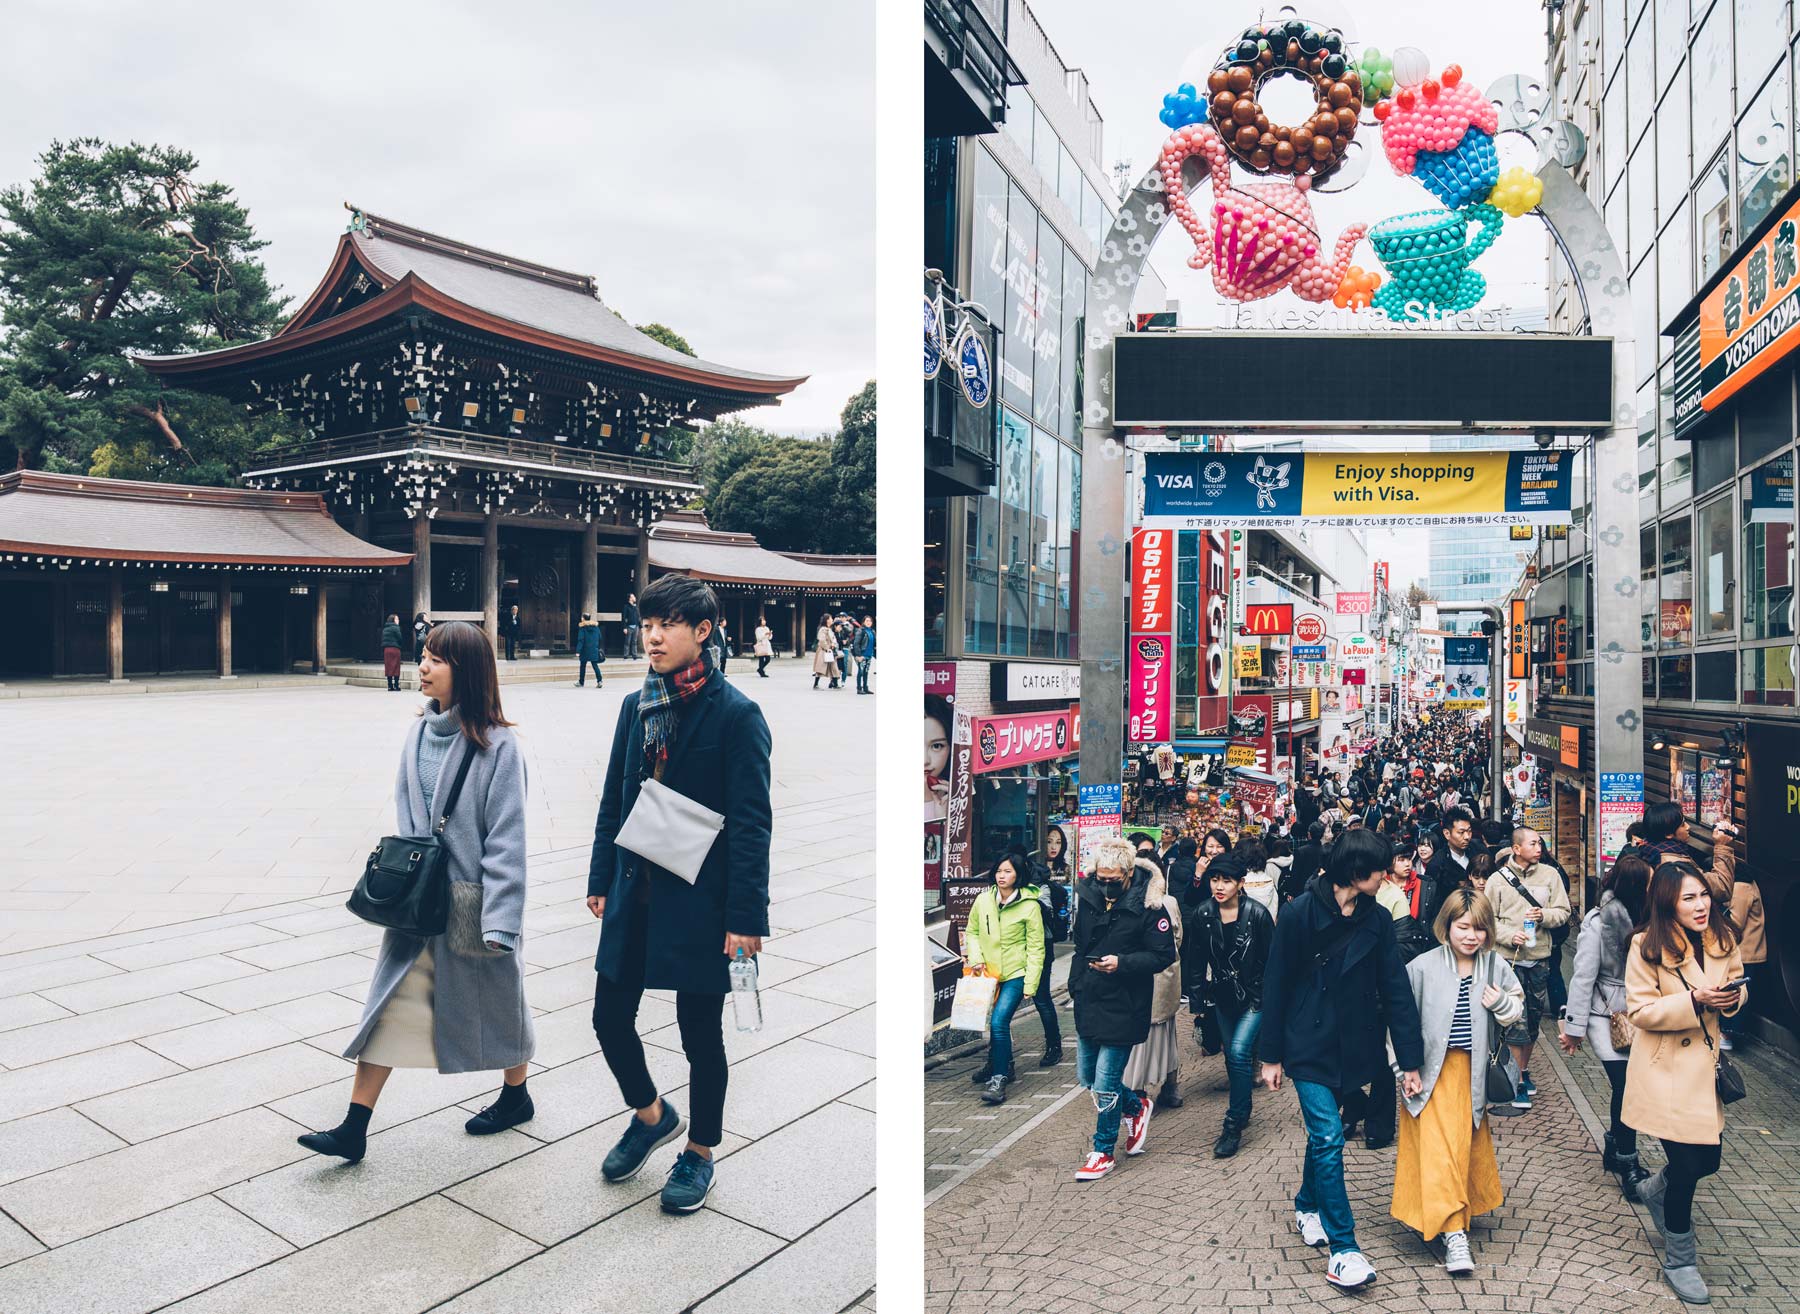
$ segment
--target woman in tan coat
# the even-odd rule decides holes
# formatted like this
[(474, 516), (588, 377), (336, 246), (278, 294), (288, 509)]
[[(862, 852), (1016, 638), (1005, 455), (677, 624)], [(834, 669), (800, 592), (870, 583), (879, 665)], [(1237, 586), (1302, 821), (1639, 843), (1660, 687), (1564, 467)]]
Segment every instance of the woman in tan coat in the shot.
[(836, 656), (838, 644), (830, 623), (826, 622), (820, 625), (817, 632), (813, 665), (814, 683), (813, 688), (818, 689), (820, 677), (829, 677), (831, 689), (837, 689), (839, 669)]
[(1692, 1206), (1697, 1181), (1717, 1171), (1725, 1117), (1714, 1078), (1720, 1017), (1735, 1014), (1747, 998), (1737, 934), (1723, 905), (1715, 904), (1709, 882), (1694, 863), (1678, 860), (1659, 864), (1651, 878), (1646, 903), (1646, 929), (1632, 938), (1625, 971), (1627, 1013), (1639, 1033), (1631, 1047), (1622, 1114), (1624, 1122), (1639, 1132), (1661, 1138), (1668, 1165), (1640, 1185), (1639, 1194), (1664, 1237), (1663, 1275), (1677, 1295), (1687, 1303), (1707, 1303), (1709, 1297), (1697, 1265)]

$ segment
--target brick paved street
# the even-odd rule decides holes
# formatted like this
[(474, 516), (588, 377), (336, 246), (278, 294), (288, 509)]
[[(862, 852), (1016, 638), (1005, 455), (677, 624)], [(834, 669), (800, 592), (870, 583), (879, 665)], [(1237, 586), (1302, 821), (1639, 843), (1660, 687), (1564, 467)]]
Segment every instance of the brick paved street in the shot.
[[(1079, 1312), (1289, 1307), (1354, 1299), (1358, 1308), (1413, 1312), (1423, 1310), (1602, 1311), (1682, 1308), (1660, 1280), (1646, 1213), (1622, 1201), (1612, 1179), (1602, 1176), (1593, 1140), (1554, 1065), (1533, 1062), (1541, 1093), (1531, 1114), (1495, 1124), (1507, 1203), (1473, 1229), (1478, 1275), (1454, 1280), (1443, 1273), (1440, 1255), (1388, 1216), (1395, 1150), (1369, 1152), (1357, 1138), (1346, 1150), (1346, 1166), (1360, 1243), (1381, 1274), (1377, 1285), (1353, 1298), (1337, 1293), (1323, 1279), (1324, 1257), (1303, 1245), (1292, 1229), (1292, 1196), (1299, 1180), (1303, 1134), (1292, 1089), (1257, 1094), (1253, 1124), (1237, 1157), (1221, 1163), (1210, 1156), (1226, 1104), (1221, 1058), (1200, 1058), (1184, 1012), (1183, 1108), (1155, 1114), (1147, 1152), (1099, 1183), (1077, 1184), (1072, 1178), (1093, 1130), (1092, 1102), (1079, 1093), (998, 1155), (984, 1153), (1074, 1082), (1068, 1065), (1041, 1076), (1023, 1060), (1035, 1061), (1036, 1016), (1022, 1009), (1018, 1031), (1022, 1096), (999, 1111), (982, 1108), (966, 1078), (977, 1058), (948, 1063), (927, 1081), (927, 1188), (952, 1176), (928, 1165), (963, 1167), (989, 1160), (926, 1208), (926, 1309), (941, 1314), (988, 1310)], [(1775, 1309), (1774, 1305), (1735, 1303), (1738, 1268), (1714, 1262), (1716, 1303), (1722, 1309)], [(1800, 1125), (1787, 1095), (1789, 1138)], [(959, 1127), (959, 1134), (932, 1136), (931, 1127)], [(1005, 1116), (984, 1124), (973, 1119), (997, 1111)]]
[[(874, 878), (869, 754), (821, 754), (808, 731), (826, 706), (847, 743), (871, 736), (874, 700), (813, 692), (803, 663), (788, 663), (766, 682), (741, 669), (733, 679), (764, 706), (774, 734), (775, 819), (770, 948), (763, 960), (765, 1031), (726, 1039), (734, 1061), (717, 1187), (708, 1208), (688, 1219), (665, 1218), (652, 1200), (679, 1145), (664, 1147), (630, 1186), (605, 1187), (597, 1169), (626, 1117), (589, 1025), (597, 927), (581, 902), (599, 778), (626, 681), (595, 690), (509, 685), (504, 696), (529, 758), (531, 883), (522, 949), (539, 1040), (530, 1082), (538, 1116), (517, 1130), (477, 1140), (460, 1126), (497, 1086), (495, 1074), (396, 1073), (376, 1110), (367, 1160), (350, 1167), (307, 1154), (293, 1137), (341, 1117), (351, 1067), (337, 1056), (358, 1019), (379, 934), (341, 907), (371, 838), (391, 824), (394, 759), (417, 698), (341, 686), (238, 694), (18, 700), (0, 709), (0, 731), (15, 748), (0, 766), (0, 841), (11, 850), (0, 884), (0, 1082), (0, 1310), (8, 1314), (181, 1310), (532, 1310), (625, 1309), (825, 1312), (874, 1306)], [(652, 1071), (684, 1106), (685, 1074), (671, 998), (651, 993), (641, 1014)]]

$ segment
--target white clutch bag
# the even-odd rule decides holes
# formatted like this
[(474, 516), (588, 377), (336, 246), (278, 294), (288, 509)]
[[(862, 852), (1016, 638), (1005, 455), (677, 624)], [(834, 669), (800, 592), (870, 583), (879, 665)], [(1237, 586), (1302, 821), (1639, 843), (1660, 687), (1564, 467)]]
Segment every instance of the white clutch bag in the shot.
[(667, 787), (652, 777), (646, 777), (631, 811), (613, 842), (693, 885), (724, 824), (725, 816)]

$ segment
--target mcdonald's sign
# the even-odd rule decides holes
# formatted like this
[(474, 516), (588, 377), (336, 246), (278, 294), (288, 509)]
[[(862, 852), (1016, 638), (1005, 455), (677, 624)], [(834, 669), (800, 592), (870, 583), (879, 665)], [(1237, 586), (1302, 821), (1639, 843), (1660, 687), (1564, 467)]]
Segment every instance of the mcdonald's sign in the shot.
[(1248, 635), (1267, 636), (1284, 636), (1292, 633), (1294, 609), (1292, 604), (1249, 604), (1246, 609), (1245, 623), (1242, 632)]
[(1509, 678), (1517, 680), (1528, 678), (1530, 671), (1530, 643), (1525, 599), (1513, 599), (1510, 604), (1509, 643)]

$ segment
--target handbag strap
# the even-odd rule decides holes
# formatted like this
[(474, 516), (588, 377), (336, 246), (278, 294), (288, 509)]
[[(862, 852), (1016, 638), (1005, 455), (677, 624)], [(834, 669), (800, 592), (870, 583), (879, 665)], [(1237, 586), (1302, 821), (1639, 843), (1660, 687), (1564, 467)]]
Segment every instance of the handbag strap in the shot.
[[(1706, 1025), (1704, 1016), (1705, 1008), (1693, 1000), (1695, 1006), (1697, 1018), (1703, 1033), (1703, 1039), (1709, 1050), (1715, 1053), (1715, 1067), (1717, 1064), (1717, 1052), (1709, 1030)], [(1690, 991), (1690, 999), (1694, 988), (1686, 980), (1679, 966), (1673, 969), (1681, 983)]]
[(467, 775), (478, 750), (470, 744), (465, 746), (463, 756), (452, 782), (451, 790), (446, 799), (444, 808), (434, 828), (434, 833), (441, 835), (445, 830), (447, 822), (459, 799)]

